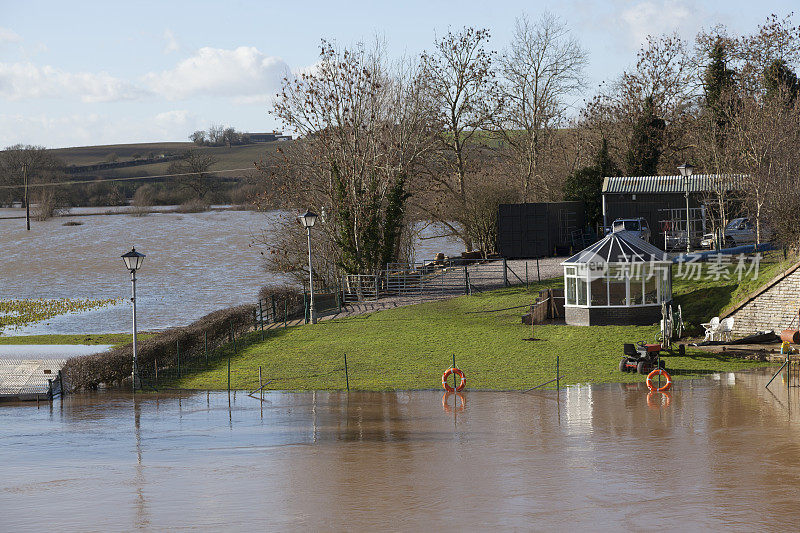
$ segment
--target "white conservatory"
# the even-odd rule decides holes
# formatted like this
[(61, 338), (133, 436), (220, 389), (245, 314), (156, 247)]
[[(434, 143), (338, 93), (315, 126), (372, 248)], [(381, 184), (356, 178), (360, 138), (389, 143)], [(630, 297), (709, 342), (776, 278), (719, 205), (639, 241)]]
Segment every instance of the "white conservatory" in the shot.
[(563, 262), (565, 285), (565, 318), (568, 325), (648, 325), (660, 321), (662, 303), (669, 303), (672, 299), (671, 273), (672, 263), (664, 252), (647, 242), (625, 231), (608, 234), (609, 235)]

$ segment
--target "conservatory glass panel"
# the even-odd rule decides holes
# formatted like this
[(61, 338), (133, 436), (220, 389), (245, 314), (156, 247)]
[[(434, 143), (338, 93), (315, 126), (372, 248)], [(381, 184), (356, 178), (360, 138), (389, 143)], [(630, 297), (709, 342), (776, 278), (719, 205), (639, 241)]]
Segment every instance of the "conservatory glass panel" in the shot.
[(581, 278), (577, 278), (577, 305), (587, 305), (587, 281)]
[(650, 304), (654, 304), (658, 303), (657, 284), (658, 282), (657, 275), (646, 277), (645, 282), (644, 294), (645, 298), (645, 305)]
[(604, 277), (595, 279), (591, 281), (591, 306), (607, 306), (608, 302), (607, 279)]
[(630, 280), (630, 296), (631, 300), (629, 305), (642, 305), (643, 301), (643, 292), (642, 287), (643, 283), (641, 277), (635, 277)]
[(626, 306), (626, 292), (627, 280), (623, 279), (621, 280), (611, 277), (609, 280), (609, 305), (614, 306)]
[(577, 283), (576, 278), (572, 277), (566, 277), (566, 305), (576, 305)]

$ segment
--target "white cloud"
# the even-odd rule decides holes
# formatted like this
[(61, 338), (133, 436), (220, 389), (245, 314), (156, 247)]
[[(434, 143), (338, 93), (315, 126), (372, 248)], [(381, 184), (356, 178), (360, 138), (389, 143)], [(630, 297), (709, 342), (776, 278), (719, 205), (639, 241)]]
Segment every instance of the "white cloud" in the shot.
[(182, 61), (173, 69), (156, 73), (150, 73), (145, 76), (145, 83), (155, 92), (169, 99), (182, 99), (194, 96), (217, 96), (237, 98), (239, 102), (253, 101), (252, 98), (267, 98), (275, 94), (280, 88), (282, 79), (291, 73), (287, 64), (280, 58), (266, 55), (254, 47), (239, 47), (233, 50), (203, 47), (195, 55)]
[(176, 38), (173, 33), (169, 28), (164, 31), (163, 37), (165, 41), (165, 46), (163, 50), (164, 55), (169, 53), (178, 51), (181, 48)]
[(4, 27), (0, 27), (0, 43), (17, 43), (22, 41), (22, 37), (15, 32), (9, 29)]
[(0, 63), (0, 97), (10, 100), (19, 100), (41, 98), (53, 98), (76, 97), (86, 103), (108, 102), (138, 99), (145, 95), (146, 91), (125, 80), (114, 77), (104, 72), (96, 73), (85, 72), (71, 73), (49, 66), (38, 66), (28, 62), (23, 63)]
[(188, 140), (188, 133), (202, 127), (200, 118), (184, 110), (174, 110), (151, 115), (121, 117), (114, 115), (91, 113), (75, 113), (62, 115), (42, 114), (31, 115), (13, 114), (0, 114), (0, 147), (20, 143), (59, 147), (174, 140)]
[(620, 19), (626, 27), (635, 47), (641, 46), (645, 42), (647, 35), (658, 35), (677, 31), (682, 34), (682, 30), (687, 23), (692, 23), (692, 30), (696, 29), (692, 22), (696, 17), (694, 8), (690, 8), (686, 3), (679, 0), (646, 0), (631, 5), (621, 12)]

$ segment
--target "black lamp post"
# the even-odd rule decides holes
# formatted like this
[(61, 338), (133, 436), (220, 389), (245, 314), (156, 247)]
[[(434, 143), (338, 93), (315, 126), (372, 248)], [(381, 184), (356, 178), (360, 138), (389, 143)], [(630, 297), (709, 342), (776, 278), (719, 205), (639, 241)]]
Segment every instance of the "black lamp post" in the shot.
[(313, 280), (313, 273), (311, 247), (310, 230), (314, 225), (318, 217), (319, 216), (309, 210), (297, 217), (300, 222), (307, 232), (309, 264), (309, 279), (310, 301), (309, 313), (311, 323), (316, 325), (317, 321), (314, 299)]
[(688, 178), (692, 176), (694, 168), (694, 166), (689, 163), (685, 163), (677, 167), (683, 179), (686, 207), (687, 238), (686, 249), (687, 254), (691, 251), (690, 244), (690, 221), (689, 198)]
[(131, 303), (132, 301), (133, 335), (133, 367), (132, 371), (133, 385), (133, 389), (135, 392), (138, 386), (137, 379), (139, 374), (138, 369), (137, 346), (137, 324), (136, 301), (136, 273), (141, 266), (145, 255), (136, 251), (134, 246), (131, 251), (121, 256), (125, 263), (126, 267), (131, 274), (132, 290)]

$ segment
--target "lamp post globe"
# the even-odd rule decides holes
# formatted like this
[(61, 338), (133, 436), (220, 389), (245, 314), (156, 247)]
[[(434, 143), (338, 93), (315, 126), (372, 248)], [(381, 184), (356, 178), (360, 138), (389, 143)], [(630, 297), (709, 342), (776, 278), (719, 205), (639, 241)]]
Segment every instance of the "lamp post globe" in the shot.
[(311, 246), (310, 233), (311, 228), (315, 225), (318, 215), (308, 209), (305, 213), (297, 217), (301, 224), (306, 230), (307, 234), (308, 250), (309, 278), (309, 283), (310, 301), (309, 308), (310, 322), (315, 325), (317, 321), (315, 306), (313, 284), (313, 272)]
[(689, 187), (688, 178), (693, 175), (694, 166), (687, 162), (677, 167), (683, 179), (686, 208), (686, 252), (690, 254), (691, 248), (690, 214), (689, 203)]
[(131, 251), (126, 253), (121, 256), (125, 264), (131, 275), (132, 291), (131, 295), (132, 311), (132, 320), (133, 338), (132, 347), (133, 357), (132, 380), (134, 393), (139, 386), (138, 381), (139, 374), (138, 367), (137, 340), (137, 323), (136, 300), (136, 272), (141, 268), (145, 255), (136, 251), (134, 246)]

